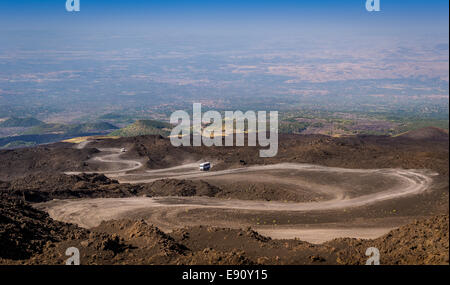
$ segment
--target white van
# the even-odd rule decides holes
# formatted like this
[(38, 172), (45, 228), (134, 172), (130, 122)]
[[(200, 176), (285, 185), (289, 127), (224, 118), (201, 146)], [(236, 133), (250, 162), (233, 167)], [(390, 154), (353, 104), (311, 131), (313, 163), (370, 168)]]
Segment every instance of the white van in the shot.
[(211, 168), (211, 164), (210, 162), (206, 162), (201, 164), (200, 165), (200, 171), (209, 171)]

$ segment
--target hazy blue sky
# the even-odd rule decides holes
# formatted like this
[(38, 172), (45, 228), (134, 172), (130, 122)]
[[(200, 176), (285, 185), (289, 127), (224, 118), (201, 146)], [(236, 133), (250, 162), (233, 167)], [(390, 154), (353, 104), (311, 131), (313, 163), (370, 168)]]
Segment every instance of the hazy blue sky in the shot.
[[(381, 0), (381, 12), (367, 12), (364, 0), (316, 0), (300, 1), (278, 0), (269, 1), (241, 0), (81, 0), (81, 12), (66, 12), (66, 0), (0, 0), (0, 107), (11, 113), (11, 104), (22, 110), (24, 106), (39, 107), (49, 105), (58, 107), (82, 108), (104, 106), (106, 101), (113, 106), (123, 105), (138, 106), (149, 103), (177, 102), (189, 99), (214, 98), (235, 102), (234, 98), (253, 99), (256, 105), (266, 101), (258, 98), (275, 98), (282, 104), (304, 104), (307, 100), (320, 99), (320, 104), (332, 102), (346, 105), (359, 98), (364, 105), (371, 101), (388, 105), (410, 105), (414, 95), (416, 106), (426, 102), (441, 106), (448, 98), (449, 0)], [(98, 106), (91, 102), (102, 102)]]
[(65, 0), (1, 0), (0, 5), (0, 30), (113, 30), (122, 29), (130, 32), (153, 31), (180, 31), (196, 33), (238, 33), (295, 32), (325, 32), (330, 34), (347, 32), (381, 34), (385, 33), (402, 34), (448, 33), (449, 2), (445, 0), (381, 0), (382, 11), (378, 13), (368, 13), (365, 9), (365, 0), (311, 0), (307, 1), (269, 0), (157, 0), (81, 0), (81, 13), (69, 13), (65, 11)]

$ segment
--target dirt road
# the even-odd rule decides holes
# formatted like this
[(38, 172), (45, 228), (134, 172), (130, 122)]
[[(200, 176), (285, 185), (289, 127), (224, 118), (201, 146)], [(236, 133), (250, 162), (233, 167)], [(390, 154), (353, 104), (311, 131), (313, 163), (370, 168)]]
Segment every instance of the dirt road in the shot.
[[(348, 169), (305, 164), (286, 163), (273, 165), (247, 167), (220, 171), (198, 172), (198, 162), (160, 170), (139, 170), (143, 165), (140, 161), (122, 158), (121, 149), (111, 148), (100, 149), (103, 154), (92, 159), (98, 162), (104, 163), (110, 170), (103, 172), (108, 176), (127, 183), (147, 183), (162, 179), (221, 179), (238, 175), (244, 179), (262, 179), (267, 176), (273, 182), (285, 183), (289, 181), (295, 184), (297, 177), (308, 177), (314, 174), (320, 178), (325, 178), (330, 175), (346, 177), (367, 182), (367, 177), (375, 176), (391, 182), (386, 189), (377, 189), (352, 195), (345, 187), (337, 185), (322, 186), (300, 179), (298, 185), (307, 186), (308, 191), (316, 191), (329, 194), (330, 199), (325, 201), (304, 203), (292, 203), (264, 201), (231, 200), (203, 197), (163, 197), (153, 198), (141, 197), (117, 199), (90, 199), (53, 201), (38, 205), (38, 208), (46, 210), (53, 219), (74, 223), (87, 228), (98, 226), (104, 220), (122, 219), (132, 216), (144, 218), (166, 230), (192, 225), (205, 225), (234, 227), (243, 227), (237, 221), (213, 221), (208, 217), (198, 217), (194, 220), (184, 219), (187, 212), (198, 209), (203, 209), (215, 211), (223, 209), (239, 212), (260, 211), (273, 213), (282, 212), (313, 212), (359, 207), (383, 201), (405, 197), (421, 193), (429, 189), (434, 174), (428, 171), (420, 170), (386, 169)], [(388, 232), (393, 227), (367, 228), (320, 228), (306, 229), (300, 225), (287, 227), (273, 227), (261, 226), (256, 230), (274, 238), (289, 238), (298, 237), (311, 242), (322, 242), (339, 237), (375, 238)], [(293, 170), (296, 175), (292, 175)]]
[[(127, 172), (133, 171), (138, 169), (143, 166), (142, 162), (135, 160), (128, 160), (121, 157), (122, 153), (120, 148), (99, 148), (99, 151), (103, 153), (103, 155), (94, 157), (91, 161), (96, 162), (100, 162), (108, 165), (108, 169), (114, 169), (112, 170), (103, 171), (104, 174), (108, 174), (113, 175), (115, 174), (119, 176), (123, 175)], [(76, 146), (76, 148), (81, 149), (87, 146), (89, 142), (83, 142)], [(82, 172), (66, 172), (67, 175), (76, 175)]]

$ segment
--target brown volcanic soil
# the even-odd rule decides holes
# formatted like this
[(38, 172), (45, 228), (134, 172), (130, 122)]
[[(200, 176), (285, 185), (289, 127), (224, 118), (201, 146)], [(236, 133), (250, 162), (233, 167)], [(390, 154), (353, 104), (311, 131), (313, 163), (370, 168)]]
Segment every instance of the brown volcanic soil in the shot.
[[(0, 252), (0, 264), (63, 264), (66, 259), (65, 250), (72, 245), (80, 248), (83, 264), (364, 264), (366, 259), (365, 248), (372, 246), (380, 248), (382, 264), (448, 264), (448, 135), (432, 127), (394, 138), (369, 136), (333, 138), (324, 136), (280, 136), (279, 154), (275, 158), (259, 159), (259, 148), (191, 147), (173, 148), (169, 141), (157, 136), (147, 136), (114, 140), (102, 140), (93, 142), (84, 149), (74, 149), (73, 145), (60, 143), (43, 147), (0, 152), (0, 184), (0, 240), (3, 248)], [(219, 170), (258, 164), (272, 164), (282, 162), (308, 163), (349, 168), (386, 168), (429, 169), (439, 173), (430, 191), (396, 201), (391, 200), (364, 207), (317, 213), (282, 213), (277, 218), (277, 224), (287, 226), (296, 224), (327, 225), (345, 221), (352, 225), (378, 225), (397, 226), (418, 217), (428, 217), (394, 231), (383, 237), (370, 241), (350, 239), (339, 239), (318, 246), (296, 240), (272, 240), (263, 237), (251, 230), (221, 229), (203, 226), (176, 230), (168, 235), (140, 220), (106, 222), (90, 231), (50, 219), (47, 214), (32, 208), (22, 201), (39, 202), (53, 199), (148, 196), (202, 196), (245, 199), (302, 201), (321, 197), (301, 197), (269, 183), (265, 187), (248, 181), (245, 188), (249, 191), (240, 191), (235, 185), (212, 180), (164, 180), (146, 184), (121, 184), (100, 174), (88, 174), (69, 176), (60, 173), (67, 171), (97, 171), (99, 166), (88, 161), (103, 147), (124, 147), (130, 150), (124, 155), (130, 158), (146, 159), (146, 168), (153, 169), (171, 167), (181, 163), (202, 160), (218, 161), (213, 169)], [(238, 216), (231, 210), (211, 211), (196, 209), (189, 213), (190, 218), (207, 216), (217, 220), (232, 220), (246, 226), (256, 226), (256, 222), (273, 221), (273, 214), (264, 212), (253, 212)]]
[(205, 227), (186, 228), (175, 231), (169, 235), (141, 220), (130, 220), (105, 222), (90, 231), (79, 228), (75, 226), (54, 221), (45, 214), (20, 201), (1, 198), (0, 226), (0, 239), (3, 248), (0, 252), (0, 264), (64, 264), (66, 259), (65, 252), (68, 247), (77, 247), (80, 251), (82, 264), (181, 264), (204, 265), (229, 264), (233, 265), (264, 264), (364, 264), (367, 259), (364, 253), (368, 247), (377, 247), (380, 251), (382, 264), (449, 264), (448, 216), (438, 216), (430, 219), (418, 221), (394, 231), (383, 237), (373, 240), (339, 239), (320, 245), (315, 245), (297, 240), (273, 240), (260, 235), (251, 229), (239, 230)]
[(76, 175), (54, 174), (34, 174), (22, 178), (18, 178), (8, 182), (4, 182), (0, 181), (0, 196), (16, 197), (28, 202), (38, 203), (58, 199), (87, 198), (121, 198), (139, 196), (155, 197), (164, 196), (179, 196), (183, 197), (198, 196), (252, 200), (311, 201), (310, 194), (298, 192), (275, 185), (256, 183), (242, 183), (238, 184), (216, 183), (212, 184), (201, 180), (183, 180), (167, 179), (155, 181), (147, 184), (129, 184), (123, 183), (119, 184), (116, 180), (110, 179), (102, 174), (84, 174)]
[(407, 134), (398, 137), (376, 136), (360, 136), (335, 138), (326, 136), (314, 135), (279, 135), (279, 150), (277, 156), (270, 158), (259, 158), (259, 147), (184, 147), (176, 148), (170, 145), (170, 141), (159, 137), (145, 137), (123, 138), (112, 142), (106, 141), (93, 142), (89, 147), (119, 147), (125, 145), (129, 148), (128, 157), (148, 157), (147, 168), (154, 169), (175, 166), (187, 161), (209, 160), (213, 161), (220, 160), (214, 166), (214, 170), (219, 170), (258, 164), (273, 164), (283, 162), (307, 163), (347, 168), (393, 168), (416, 169), (431, 169), (443, 174), (448, 174), (448, 156), (449, 144), (448, 135), (445, 131), (435, 128), (426, 128), (413, 133), (414, 139), (409, 138)]
[(146, 159), (146, 167), (150, 169), (156, 169), (176, 166), (188, 161), (193, 162), (200, 160), (219, 161), (213, 168), (219, 170), (258, 164), (273, 164), (283, 162), (307, 163), (348, 168), (393, 168), (416, 169), (429, 169), (448, 175), (448, 163), (449, 147), (448, 132), (435, 128), (426, 128), (397, 137), (377, 136), (361, 136), (336, 138), (318, 135), (279, 135), (279, 151), (277, 156), (272, 158), (259, 158), (259, 147), (182, 147), (176, 148), (171, 145), (170, 140), (157, 136), (144, 136), (111, 140), (96, 140), (92, 142), (84, 149), (75, 149), (73, 144), (61, 143), (33, 148), (4, 151), (0, 151), (0, 161), (5, 162), (0, 165), (0, 180), (11, 180), (16, 178), (38, 173), (58, 173), (70, 171), (99, 171), (99, 166), (87, 160), (99, 152), (97, 148), (108, 147), (125, 147), (129, 150), (123, 157)]
[(411, 131), (401, 135), (401, 136), (398, 137), (404, 139), (417, 140), (438, 141), (444, 141), (448, 138), (449, 134), (447, 130), (440, 129), (435, 127), (426, 127), (428, 128), (423, 128)]
[(84, 234), (85, 230), (81, 229), (76, 226), (54, 221), (45, 213), (37, 210), (33, 208), (28, 204), (18, 199), (5, 198), (1, 198), (0, 202), (0, 258), (13, 259), (26, 259), (39, 252), (47, 243), (58, 242), (66, 239), (70, 236), (77, 238)]
[(437, 216), (426, 220), (416, 221), (413, 223), (399, 228), (380, 238), (371, 241), (363, 240), (341, 239), (332, 241), (325, 244), (325, 245), (334, 247), (339, 250), (338, 255), (338, 262), (346, 264), (365, 264), (366, 260), (362, 255), (368, 247), (375, 247), (380, 250), (381, 264), (398, 264), (402, 265), (415, 264), (449, 264), (449, 216)]
[(203, 181), (177, 180), (170, 179), (160, 180), (147, 184), (120, 184), (116, 181), (108, 178), (102, 174), (93, 174), (67, 175), (63, 174), (55, 175), (41, 174), (39, 175), (32, 175), (16, 179), (9, 182), (0, 182), (0, 196), (9, 197), (14, 197), (29, 202), (43, 202), (55, 199), (92, 198), (119, 198), (141, 196), (155, 197), (160, 196), (200, 196), (215, 197), (224, 190)]
[(43, 173), (57, 173), (73, 169), (79, 169), (84, 167), (86, 161), (99, 152), (98, 150), (92, 148), (86, 149), (76, 149), (71, 145), (63, 143), (57, 143), (51, 145), (41, 146), (33, 148), (27, 148), (12, 150), (1, 150), (0, 153), (0, 180), (11, 180), (15, 178), (22, 177), (32, 174)]

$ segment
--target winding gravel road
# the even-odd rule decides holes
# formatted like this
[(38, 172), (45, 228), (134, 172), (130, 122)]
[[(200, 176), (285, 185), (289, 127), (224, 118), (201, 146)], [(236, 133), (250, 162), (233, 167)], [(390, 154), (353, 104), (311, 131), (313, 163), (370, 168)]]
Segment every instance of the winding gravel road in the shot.
[[(429, 189), (434, 174), (423, 170), (385, 169), (350, 169), (304, 164), (285, 163), (272, 165), (256, 166), (219, 171), (203, 172), (198, 171), (198, 163), (192, 163), (170, 168), (157, 170), (139, 170), (144, 165), (140, 162), (135, 160), (122, 158), (123, 154), (116, 148), (105, 148), (99, 150), (105, 154), (93, 158), (93, 160), (107, 164), (111, 170), (102, 172), (107, 176), (117, 179), (121, 182), (132, 183), (147, 183), (166, 178), (177, 179), (195, 179), (211, 177), (219, 177), (237, 173), (257, 175), (261, 172), (286, 170), (287, 171), (315, 172), (341, 174), (370, 175), (378, 175), (396, 181), (390, 188), (377, 192), (349, 198), (344, 195), (336, 194), (331, 200), (316, 202), (294, 203), (221, 199), (204, 197), (157, 197), (153, 198), (141, 197), (128, 198), (100, 199), (57, 200), (37, 205), (37, 207), (48, 212), (53, 219), (74, 223), (87, 228), (95, 227), (105, 220), (126, 218), (134, 213), (143, 212), (149, 213), (147, 218), (163, 228), (172, 229), (187, 225), (178, 221), (177, 217), (186, 210), (199, 209), (230, 209), (238, 211), (299, 212), (323, 211), (359, 207), (384, 201), (419, 194)], [(290, 238), (294, 235), (311, 235), (310, 241), (322, 242), (345, 234), (352, 237), (372, 238), (386, 233), (391, 228), (360, 229), (322, 229), (310, 230), (287, 228), (281, 228), (276, 229), (265, 228), (260, 231), (275, 238)], [(75, 171), (67, 174), (77, 174)], [(86, 147), (86, 143), (80, 147)]]

